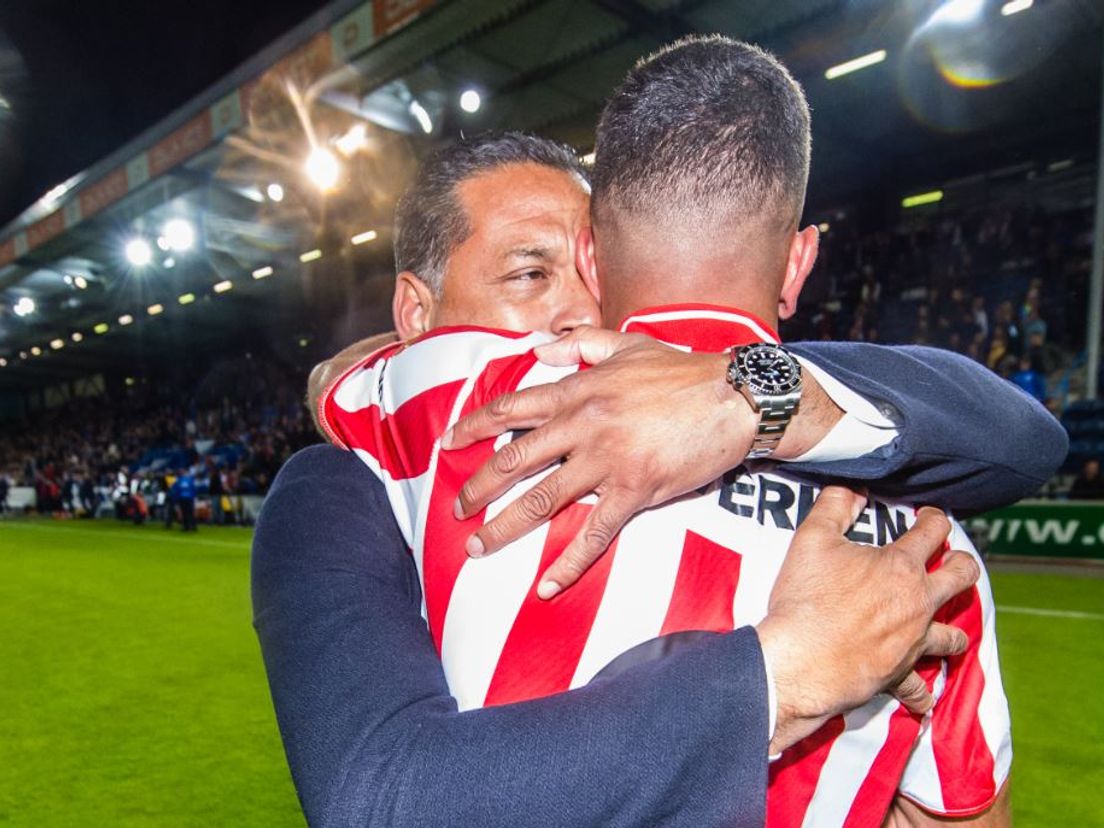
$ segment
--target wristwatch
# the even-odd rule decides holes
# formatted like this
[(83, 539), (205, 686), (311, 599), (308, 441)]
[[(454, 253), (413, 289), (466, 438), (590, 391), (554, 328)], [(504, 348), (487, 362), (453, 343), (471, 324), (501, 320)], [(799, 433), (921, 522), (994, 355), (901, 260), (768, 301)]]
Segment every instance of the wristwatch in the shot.
[(757, 432), (748, 458), (755, 459), (769, 457), (778, 446), (800, 401), (802, 388), (801, 367), (791, 354), (782, 346), (771, 343), (754, 343), (731, 348), (731, 358), (726, 377), (729, 384), (748, 401), (754, 411), (760, 414)]

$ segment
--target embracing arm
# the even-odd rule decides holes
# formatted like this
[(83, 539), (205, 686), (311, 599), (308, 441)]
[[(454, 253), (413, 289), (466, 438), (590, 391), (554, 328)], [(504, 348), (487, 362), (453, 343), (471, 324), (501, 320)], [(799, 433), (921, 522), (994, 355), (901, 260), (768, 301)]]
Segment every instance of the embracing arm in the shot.
[(545, 825), (563, 823), (565, 813), (578, 825), (740, 825), (761, 824), (765, 797), (767, 725), (766, 683), (756, 631), (746, 628), (679, 653), (661, 663), (640, 665), (617, 679), (537, 701), (459, 713), (447, 689), (441, 665), (420, 613), (421, 598), (414, 566), (391, 516), (383, 487), (353, 454), (327, 446), (307, 449), (289, 461), (276, 480), (257, 525), (252, 572), (255, 620), (288, 760), (306, 816), (311, 825)]
[(918, 346), (887, 347), (862, 343), (817, 342), (787, 346), (871, 402), (899, 428), (895, 440), (859, 458), (810, 464), (788, 463), (787, 470), (836, 481), (876, 481), (879, 494), (942, 506), (961, 516), (1005, 505), (1035, 493), (1061, 465), (1069, 445), (1065, 430), (1036, 400), (976, 362), (950, 351)]

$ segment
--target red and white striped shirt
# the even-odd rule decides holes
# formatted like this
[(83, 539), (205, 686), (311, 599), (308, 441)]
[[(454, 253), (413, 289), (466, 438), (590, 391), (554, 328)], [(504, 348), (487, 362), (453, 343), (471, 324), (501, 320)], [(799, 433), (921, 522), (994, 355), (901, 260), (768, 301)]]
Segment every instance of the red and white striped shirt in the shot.
[[(320, 420), (333, 441), (356, 452), (384, 482), (397, 521), (412, 551), (422, 583), (426, 618), (452, 691), (462, 709), (535, 698), (584, 685), (620, 653), (658, 636), (689, 630), (725, 631), (760, 621), (794, 531), (815, 500), (818, 489), (767, 464), (738, 469), (705, 489), (633, 518), (608, 551), (576, 584), (549, 602), (536, 598), (540, 575), (576, 534), (594, 501), (585, 499), (496, 555), (469, 560), (463, 546), (471, 532), (538, 481), (541, 474), (523, 482), (479, 514), (463, 522), (453, 518), (453, 504), (462, 485), (509, 435), (458, 451), (439, 452), (439, 438), (456, 420), (504, 393), (554, 381), (575, 370), (539, 364), (531, 350), (548, 336), (472, 328), (434, 330), (411, 345), (387, 346), (348, 371), (327, 391), (320, 404)], [(962, 656), (922, 663), (921, 671), (938, 700), (928, 717), (916, 717), (885, 695), (831, 722), (772, 763), (768, 799), (768, 826), (879, 826), (897, 792), (937, 815), (966, 816), (988, 808), (1007, 776), (1011, 760), (1009, 718), (997, 660), (992, 593), (984, 573), (977, 586), (951, 603), (939, 616), (966, 630), (971, 646)], [(645, 333), (679, 348), (716, 352), (751, 341), (779, 341), (776, 333), (762, 321), (735, 309), (695, 305), (648, 309), (625, 320), (621, 330)], [(852, 528), (853, 540), (881, 545), (900, 535), (916, 518), (912, 507), (874, 499)], [(949, 546), (974, 552), (965, 532), (955, 523)]]

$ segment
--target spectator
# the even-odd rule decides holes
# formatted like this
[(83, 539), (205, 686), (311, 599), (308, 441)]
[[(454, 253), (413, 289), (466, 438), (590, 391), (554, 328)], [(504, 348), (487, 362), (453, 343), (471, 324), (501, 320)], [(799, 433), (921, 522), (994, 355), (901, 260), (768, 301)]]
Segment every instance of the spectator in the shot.
[(1100, 473), (1100, 462), (1098, 458), (1090, 458), (1085, 461), (1081, 471), (1071, 487), (1068, 496), (1070, 500), (1095, 500), (1104, 499), (1104, 478)]
[(182, 530), (186, 532), (197, 530), (195, 518), (196, 480), (189, 469), (180, 470), (172, 487), (173, 500), (180, 511)]
[(1017, 371), (1012, 375), (1011, 380), (1029, 394), (1041, 402), (1046, 402), (1046, 384), (1041, 374), (1034, 368), (1031, 358), (1026, 355), (1020, 358)]

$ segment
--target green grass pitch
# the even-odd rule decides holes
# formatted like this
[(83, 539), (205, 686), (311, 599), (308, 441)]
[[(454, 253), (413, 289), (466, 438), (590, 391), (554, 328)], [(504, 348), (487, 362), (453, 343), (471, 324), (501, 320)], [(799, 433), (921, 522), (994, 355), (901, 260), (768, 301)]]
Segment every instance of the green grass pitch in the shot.
[[(250, 617), (247, 531), (202, 529), (197, 536), (109, 523), (0, 522), (0, 826), (301, 826), (303, 822), (284, 761)], [(997, 615), (1003, 668), (1012, 708), (1016, 756), (1013, 769), (1013, 799), (1017, 826), (1104, 826), (1104, 579), (1053, 575), (997, 573), (992, 576), (998, 605), (1011, 608)], [(1016, 608), (1074, 613), (1066, 616), (1026, 613)]]

